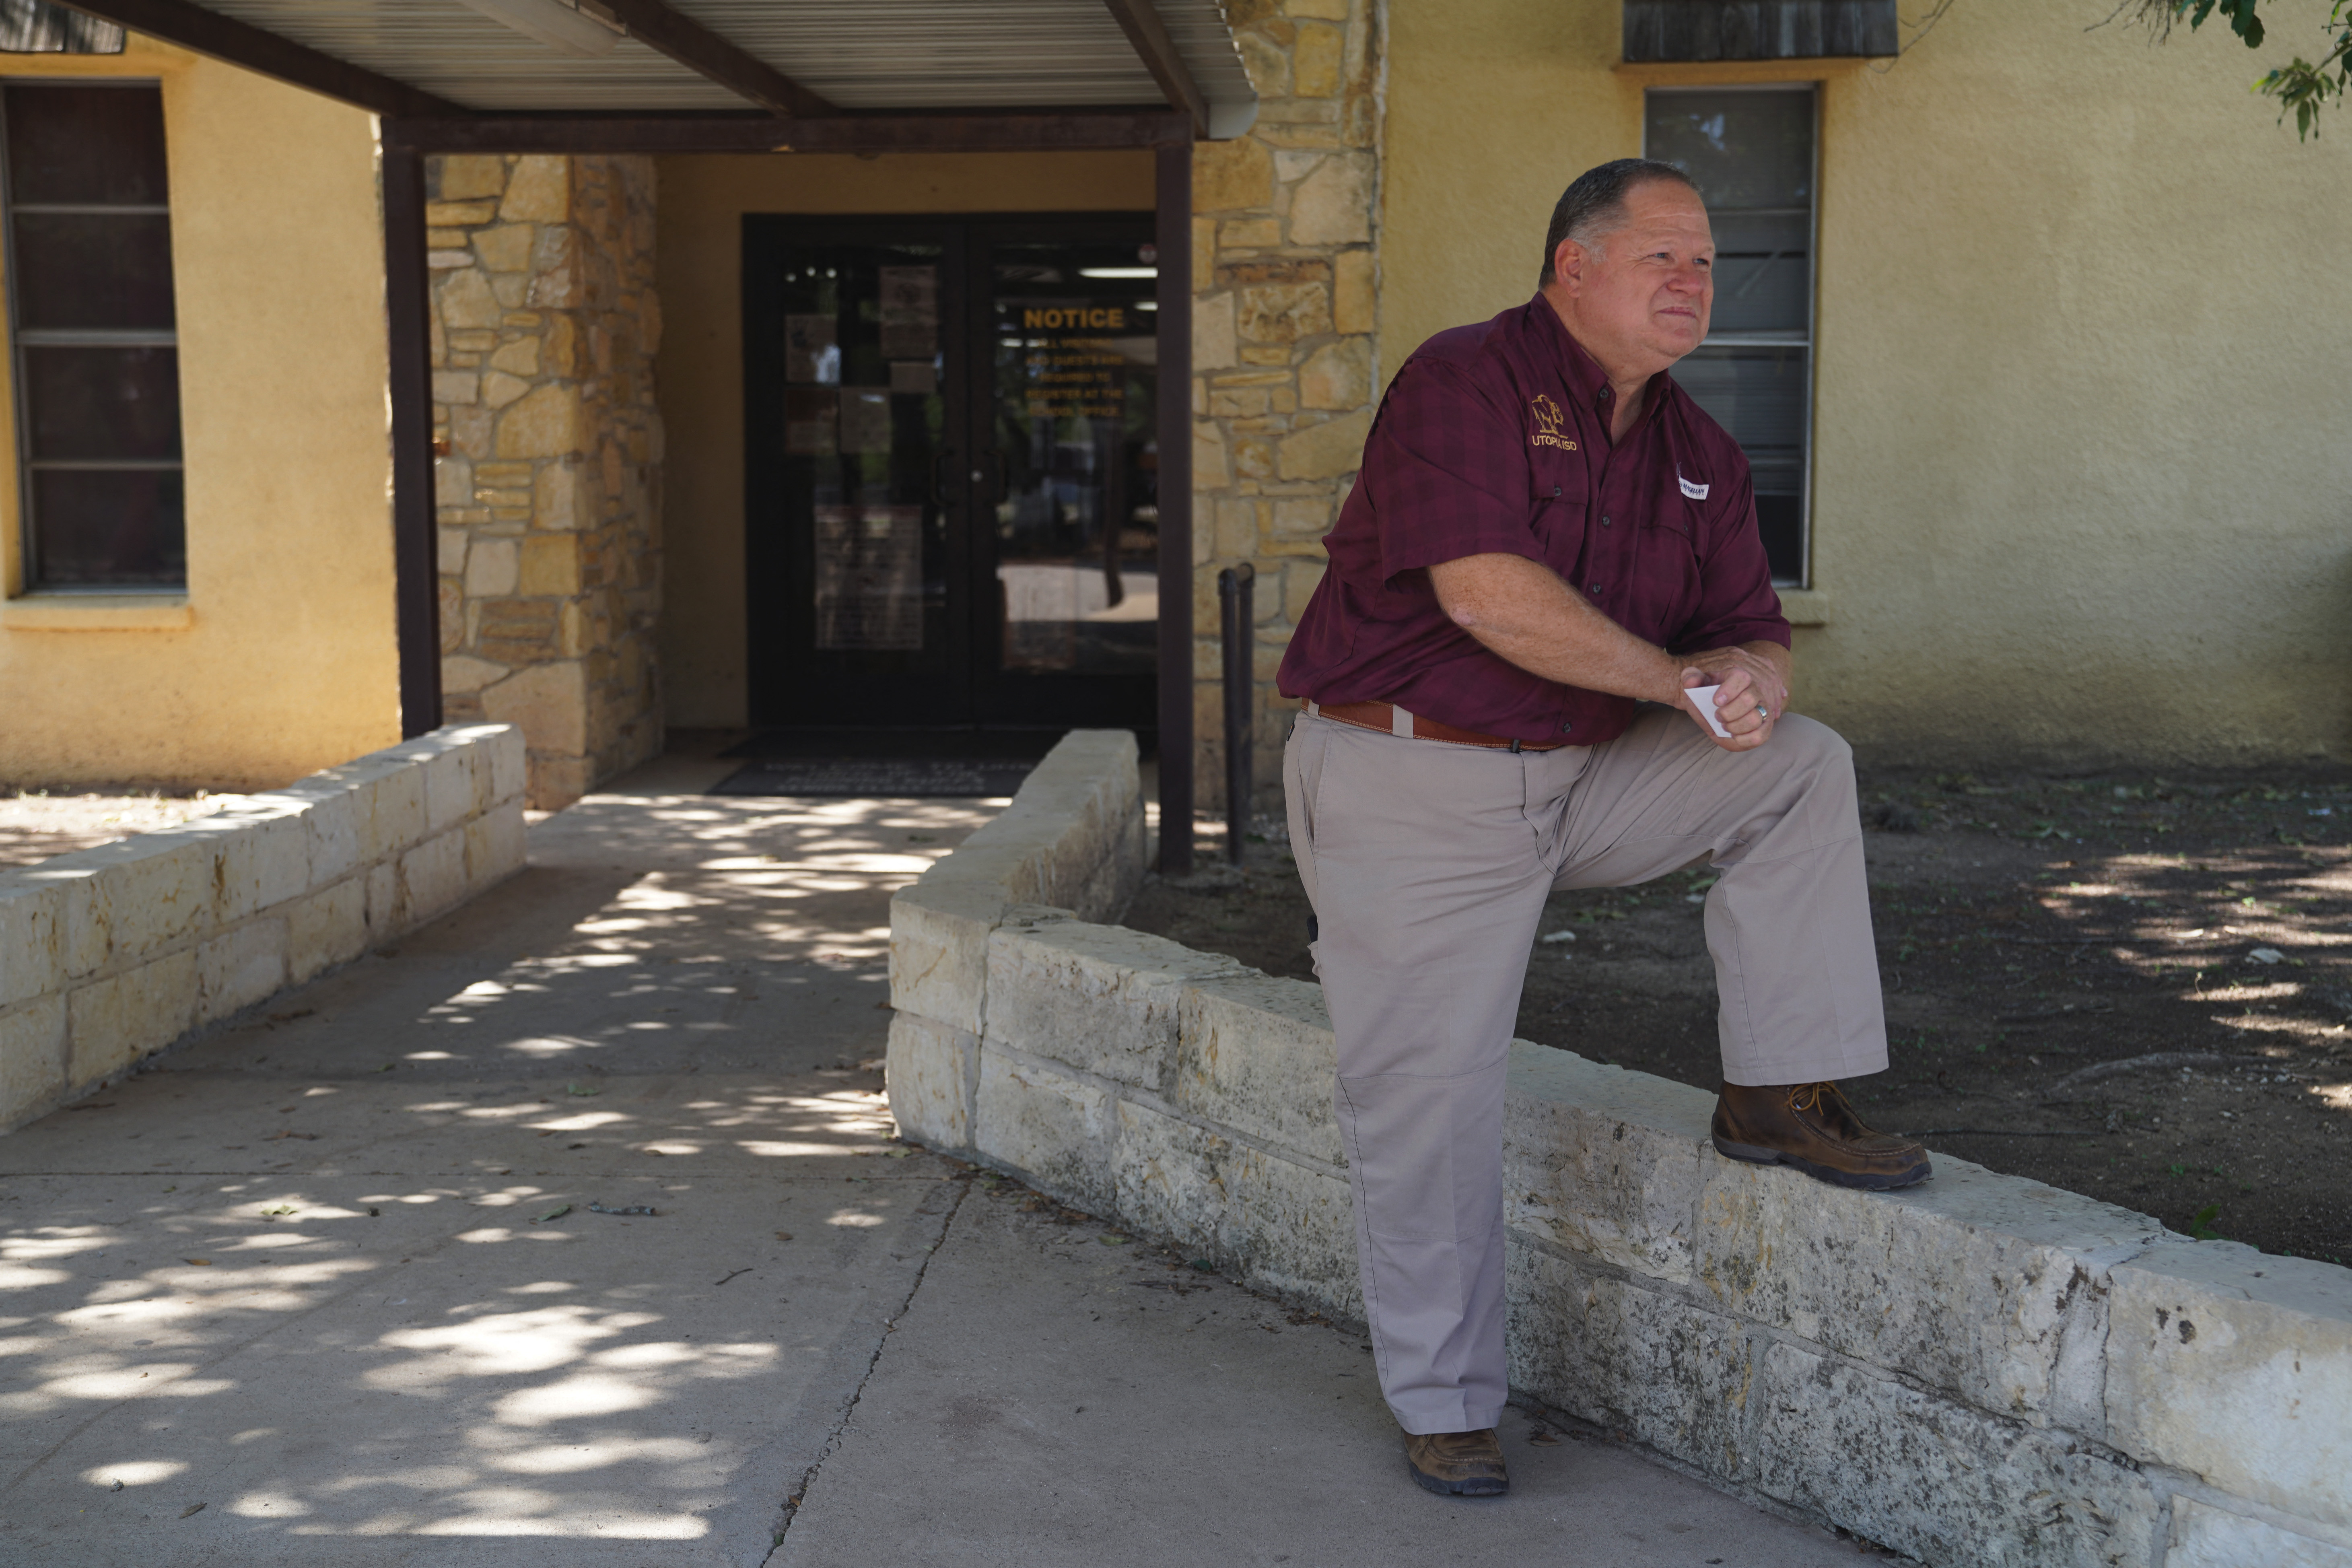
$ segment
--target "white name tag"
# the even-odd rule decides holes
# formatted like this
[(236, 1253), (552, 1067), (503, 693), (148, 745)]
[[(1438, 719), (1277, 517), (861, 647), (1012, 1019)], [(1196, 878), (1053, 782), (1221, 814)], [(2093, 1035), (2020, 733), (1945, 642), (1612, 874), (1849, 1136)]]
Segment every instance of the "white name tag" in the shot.
[(1707, 499), (1710, 488), (1708, 484), (1696, 483), (1678, 476), (1678, 483), (1682, 492), (1685, 497), (1696, 500), (1704, 500)]

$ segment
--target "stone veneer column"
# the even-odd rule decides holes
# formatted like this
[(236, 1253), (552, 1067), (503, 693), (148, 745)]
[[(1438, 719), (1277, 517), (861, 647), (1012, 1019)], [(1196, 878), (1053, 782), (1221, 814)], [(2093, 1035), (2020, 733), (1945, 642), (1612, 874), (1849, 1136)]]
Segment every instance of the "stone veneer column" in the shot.
[(1257, 568), (1255, 676), (1259, 690), (1256, 763), (1261, 796), (1279, 787), (1279, 743), (1288, 718), (1273, 682), (1283, 647), (1325, 568), (1321, 539), (1351, 486), (1374, 408), (1379, 149), (1382, 79), (1380, 0), (1229, 0), (1226, 8), (1262, 107), (1248, 136), (1195, 148), (1193, 249), (1194, 300), (1196, 791), (1204, 808), (1223, 801), (1217, 573), (1245, 560)]
[(661, 324), (654, 275), (655, 176), (646, 157), (452, 155), (428, 160), (429, 229), (444, 699), (449, 722), (481, 718), (520, 724), (528, 742), (528, 804), (551, 810), (662, 748), (662, 727), (655, 640), (660, 597), (660, 426), (652, 373)]

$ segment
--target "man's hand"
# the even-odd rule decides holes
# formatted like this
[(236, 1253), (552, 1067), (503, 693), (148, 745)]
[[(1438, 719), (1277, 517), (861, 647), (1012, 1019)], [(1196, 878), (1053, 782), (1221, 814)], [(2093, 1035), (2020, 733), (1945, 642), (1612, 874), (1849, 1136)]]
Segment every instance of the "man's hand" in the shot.
[(1715, 717), (1732, 733), (1729, 739), (1716, 735), (1698, 709), (1696, 700), (1685, 695), (1681, 704), (1720, 749), (1736, 752), (1754, 749), (1764, 742), (1787, 704), (1789, 654), (1776, 644), (1755, 642), (1686, 655), (1680, 679), (1683, 689), (1717, 685)]

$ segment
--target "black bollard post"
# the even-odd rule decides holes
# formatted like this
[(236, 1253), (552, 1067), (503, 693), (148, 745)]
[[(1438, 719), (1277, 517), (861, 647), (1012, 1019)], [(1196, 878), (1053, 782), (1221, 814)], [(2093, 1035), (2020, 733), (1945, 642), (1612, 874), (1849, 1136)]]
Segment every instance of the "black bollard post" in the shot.
[(1237, 867), (1243, 863), (1254, 784), (1253, 752), (1254, 715), (1254, 565), (1244, 563), (1220, 572), (1219, 581), (1222, 623), (1225, 777), (1229, 860)]

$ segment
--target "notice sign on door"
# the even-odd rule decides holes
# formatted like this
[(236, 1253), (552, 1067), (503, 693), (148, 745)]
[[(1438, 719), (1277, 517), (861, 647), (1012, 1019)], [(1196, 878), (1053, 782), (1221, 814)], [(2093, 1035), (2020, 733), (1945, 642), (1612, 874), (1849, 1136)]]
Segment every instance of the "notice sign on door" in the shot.
[(892, 450), (893, 437), (889, 390), (886, 387), (843, 387), (840, 396), (839, 445), (844, 455), (887, 454)]
[(901, 266), (879, 268), (880, 351), (885, 360), (929, 359), (937, 353), (938, 310), (938, 268), (930, 266)]
[(1124, 417), (1128, 361), (1083, 340), (1059, 340), (1047, 346), (1031, 348), (1026, 354), (1025, 413), (1029, 418), (1094, 418), (1116, 420)]
[(919, 505), (821, 505), (814, 508), (815, 647), (824, 650), (919, 650), (923, 645), (921, 591), (921, 536), (923, 508)]
[(837, 429), (840, 408), (838, 395), (831, 390), (788, 389), (784, 395), (786, 453), (799, 457), (830, 457), (838, 451)]
[(835, 321), (830, 316), (819, 314), (787, 314), (786, 319), (786, 379), (793, 383), (835, 384), (840, 380), (840, 358)]

